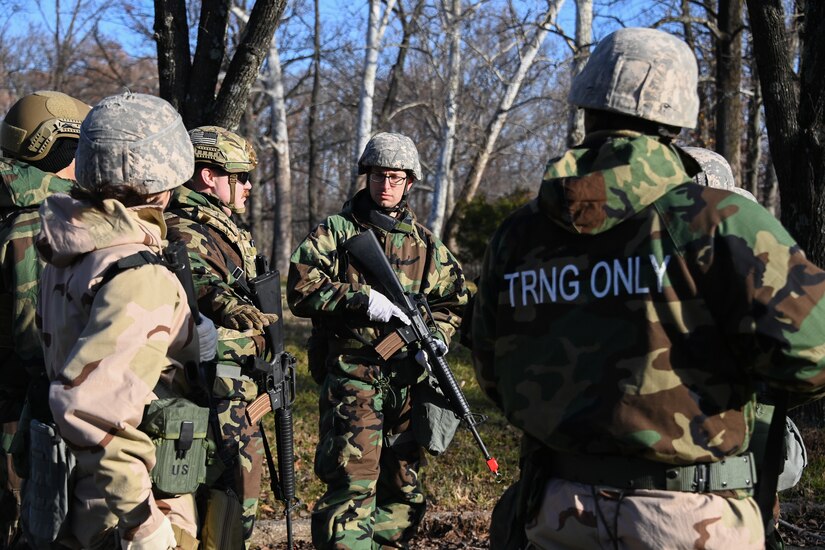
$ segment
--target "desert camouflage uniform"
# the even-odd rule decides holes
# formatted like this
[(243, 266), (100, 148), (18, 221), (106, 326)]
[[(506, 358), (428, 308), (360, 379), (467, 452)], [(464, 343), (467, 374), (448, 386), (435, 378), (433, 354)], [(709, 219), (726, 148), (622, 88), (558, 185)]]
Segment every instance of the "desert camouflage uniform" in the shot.
[(410, 386), (426, 375), (412, 357), (382, 361), (370, 345), (390, 329), (386, 324), (368, 321), (367, 313), (370, 285), (350, 263), (341, 246), (347, 239), (367, 230), (373, 230), (406, 291), (426, 294), (438, 326), (439, 337), (448, 343), (460, 323), (460, 314), (468, 298), (461, 267), (446, 247), (416, 220), (408, 208), (401, 209), (395, 229), (385, 230), (367, 221), (373, 204), (366, 190), (362, 190), (338, 214), (328, 218), (309, 234), (292, 256), (287, 286), (289, 306), (295, 315), (312, 318), (316, 331), (312, 346), (327, 344), (325, 370), (320, 398), (320, 440), (316, 451), (315, 472), (327, 486), (326, 492), (316, 503), (312, 517), (313, 542), (317, 548), (360, 548), (401, 547), (414, 535), (427, 507), (418, 476), (421, 452), (410, 431)]
[[(555, 457), (627, 456), (672, 465), (719, 462), (746, 453), (755, 422), (755, 377), (796, 394), (797, 402), (821, 396), (825, 382), (825, 273), (810, 263), (776, 219), (754, 202), (733, 193), (693, 184), (674, 147), (654, 137), (623, 131), (591, 133), (581, 146), (548, 163), (538, 198), (511, 215), (494, 234), (485, 256), (473, 318), (474, 365), (482, 388), (537, 447)], [(615, 530), (613, 544), (623, 548), (760, 548), (764, 531), (757, 506), (746, 490), (713, 493), (626, 489), (573, 483), (544, 472), (550, 479), (532, 496), (538, 504), (527, 527), (528, 538), (541, 548), (610, 546), (609, 532)]]
[[(261, 332), (253, 329), (241, 332), (220, 326), (221, 312), (240, 303), (251, 303), (246, 281), (256, 276), (255, 257), (257, 253), (250, 233), (238, 227), (222, 209), (217, 198), (181, 186), (176, 191), (166, 213), (169, 241), (181, 240), (186, 244), (197, 294), (200, 313), (214, 320), (218, 331), (218, 363), (222, 365), (241, 368), (247, 364), (247, 357), (265, 354), (265, 342)], [(248, 543), (253, 531), (260, 493), (264, 451), (260, 431), (257, 425), (250, 426), (245, 415), (246, 405), (257, 397), (257, 387), (252, 379), (235, 368), (236, 373), (215, 377), (212, 392), (224, 443), (223, 458), (230, 466), (216, 487), (232, 490), (241, 502), (244, 539)]]
[(47, 263), (42, 278), (38, 312), (42, 333), (47, 374), (51, 382), (49, 403), (62, 437), (69, 443), (77, 459), (71, 518), (73, 534), (85, 548), (107, 547), (116, 541), (115, 526), (121, 537), (141, 538), (156, 531), (164, 516), (194, 537), (198, 533), (193, 494), (162, 500), (154, 497), (149, 473), (155, 464), (155, 448), (149, 436), (138, 429), (144, 414), (144, 407), (156, 398), (161, 387), (178, 395), (184, 394), (183, 365), (198, 360), (197, 338), (184, 290), (172, 272), (162, 265), (147, 265), (120, 272), (103, 285), (98, 286), (107, 269), (119, 259), (141, 251), (160, 252), (165, 230), (161, 209), (156, 206), (124, 207), (121, 203), (107, 198), (104, 213), (62, 194), (47, 198), (41, 209), (42, 230), (37, 241), (38, 250)]
[(70, 182), (16, 160), (0, 158), (0, 268), (0, 377), (3, 381), (0, 391), (0, 422), (3, 426), (3, 436), (0, 460), (0, 486), (3, 490), (0, 502), (4, 517), (17, 517), (20, 484), (8, 453), (24, 403), (31, 378), (44, 375), (43, 357), (39, 334), (35, 325), (35, 311), (38, 283), (43, 264), (33, 247), (35, 237), (40, 229), (38, 209), (43, 200), (52, 193), (69, 191)]

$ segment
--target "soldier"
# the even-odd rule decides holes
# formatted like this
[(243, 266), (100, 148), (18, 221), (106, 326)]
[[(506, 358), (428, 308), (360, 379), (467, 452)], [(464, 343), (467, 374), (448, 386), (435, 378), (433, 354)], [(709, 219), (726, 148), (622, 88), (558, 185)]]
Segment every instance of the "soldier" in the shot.
[(444, 352), (460, 322), (460, 315), (468, 297), (460, 264), (443, 244), (417, 221), (406, 201), (410, 189), (422, 176), (417, 149), (410, 138), (400, 134), (379, 133), (369, 141), (358, 163), (359, 174), (367, 174), (368, 185), (345, 204), (341, 212), (326, 219), (308, 235), (292, 255), (287, 285), (288, 303), (294, 315), (313, 318), (313, 333), (308, 350), (311, 374), (320, 385), (320, 438), (315, 457), (315, 473), (328, 486), (312, 512), (312, 539), (317, 548), (356, 548), (405, 547), (425, 514), (426, 501), (418, 478), (421, 451), (410, 430), (410, 386), (427, 377), (423, 367), (407, 355), (384, 362), (372, 346), (391, 329), (392, 318), (408, 322), (405, 315), (380, 292), (366, 284), (363, 277), (349, 262), (341, 246), (348, 238), (371, 229), (376, 235), (401, 282), (409, 292), (425, 294), (433, 311)]
[(45, 374), (40, 339), (34, 323), (38, 283), (43, 264), (38, 258), (33, 244), (40, 227), (37, 209), (46, 197), (57, 192), (68, 192), (74, 177), (74, 156), (81, 122), (91, 108), (84, 103), (60, 92), (39, 91), (23, 97), (13, 105), (0, 125), (0, 145), (4, 157), (0, 161), (0, 303), (0, 377), (3, 381), (0, 390), (0, 420), (3, 436), (0, 460), (0, 547), (12, 546), (19, 533), (16, 527), (20, 502), (20, 480), (13, 467), (9, 451), (32, 379), (39, 381), (31, 387), (33, 392), (42, 391), (42, 395), (31, 398), (27, 417), (49, 418), (46, 396)]
[[(221, 457), (227, 468), (210, 493), (210, 507), (219, 508), (214, 501), (228, 494), (240, 502), (243, 511), (230, 518), (210, 519), (205, 526), (204, 542), (208, 546), (221, 536), (214, 530), (219, 525), (229, 533), (241, 534), (247, 545), (252, 535), (261, 487), (263, 445), (258, 425), (250, 425), (245, 414), (247, 404), (256, 398), (259, 389), (244, 369), (248, 357), (263, 356), (266, 351), (262, 328), (277, 320), (277, 315), (262, 313), (252, 305), (246, 281), (256, 276), (255, 257), (257, 253), (250, 233), (238, 227), (231, 217), (233, 213), (243, 213), (250, 188), (249, 174), (257, 165), (254, 150), (247, 140), (233, 132), (217, 126), (204, 126), (189, 131), (194, 150), (195, 168), (192, 178), (175, 193), (167, 212), (170, 241), (181, 240), (187, 245), (201, 313), (213, 320), (219, 329), (218, 363), (206, 378), (213, 379), (211, 401), (216, 412), (221, 433)], [(231, 529), (225, 526), (225, 522), (238, 525)], [(236, 506), (222, 509), (236, 510)]]
[[(76, 462), (71, 498), (70, 531), (82, 548), (127, 548), (135, 550), (197, 548), (197, 529), (193, 492), (206, 469), (206, 414), (180, 396), (186, 391), (183, 365), (214, 357), (217, 335), (211, 322), (203, 320), (196, 331), (183, 286), (169, 269), (157, 263), (165, 234), (162, 212), (174, 189), (189, 177), (193, 168), (192, 147), (180, 116), (166, 101), (153, 96), (127, 93), (103, 99), (83, 120), (77, 151), (77, 183), (68, 195), (58, 194), (47, 198), (40, 210), (42, 228), (35, 245), (47, 264), (43, 272), (38, 308), (47, 374), (50, 380), (49, 404), (61, 436), (71, 446)], [(47, 485), (58, 480), (33, 475), (30, 481)], [(185, 481), (189, 489), (172, 490), (179, 481)], [(42, 486), (40, 496), (50, 495), (48, 486)], [(32, 472), (39, 466), (33, 457)], [(168, 415), (162, 410), (169, 403)]]
[(694, 128), (698, 109), (696, 60), (688, 45), (658, 30), (630, 28), (614, 32), (598, 43), (587, 64), (571, 85), (570, 102), (585, 109), (586, 137), (582, 144), (548, 163), (538, 197), (506, 219), (493, 236), (485, 255), (472, 324), (474, 365), (480, 386), (527, 437), (522, 450), (522, 492), (516, 500), (518, 535), (537, 548), (764, 548), (763, 524), (753, 495), (754, 459), (748, 447), (754, 424), (756, 378), (793, 393), (797, 403), (821, 396), (825, 382), (825, 318), (822, 313), (825, 273), (810, 262), (777, 220), (755, 202), (728, 191), (701, 186), (691, 182), (699, 167), (686, 161), (671, 141), (683, 127)]

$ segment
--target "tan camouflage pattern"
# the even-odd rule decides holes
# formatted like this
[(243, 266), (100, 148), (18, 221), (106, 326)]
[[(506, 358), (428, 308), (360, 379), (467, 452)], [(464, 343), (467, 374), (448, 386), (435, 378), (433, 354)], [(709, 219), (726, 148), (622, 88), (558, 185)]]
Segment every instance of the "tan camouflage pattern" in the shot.
[(142, 251), (161, 252), (165, 230), (161, 209), (155, 205), (127, 208), (115, 200), (105, 200), (105, 212), (96, 209), (60, 193), (47, 198), (41, 208), (42, 229), (35, 244), (47, 263), (42, 276), (38, 311), (47, 373), (50, 380), (49, 404), (60, 432), (76, 456), (78, 481), (74, 496), (73, 533), (85, 547), (108, 533), (116, 524), (119, 537), (136, 540), (155, 532), (164, 515), (190, 533), (197, 533), (191, 499), (157, 500), (153, 495), (149, 473), (155, 463), (155, 450), (150, 437), (138, 429), (146, 405), (157, 397), (154, 390), (161, 380), (168, 391), (183, 393), (183, 365), (198, 359), (197, 338), (184, 290), (173, 273), (162, 265), (147, 265), (119, 272), (103, 286), (96, 287), (106, 270), (120, 258)]
[(556, 479), (547, 482), (539, 514), (526, 528), (527, 539), (537, 548), (556, 550), (575, 548), (617, 548), (621, 550), (643, 550), (668, 548), (716, 550), (760, 550), (764, 548), (764, 540), (758, 507), (751, 499), (741, 500), (710, 494), (681, 493), (670, 491), (642, 490), (622, 492)]
[(446, 247), (424, 227), (417, 223), (411, 210), (401, 209), (397, 226), (389, 232), (367, 223), (367, 213), (375, 205), (363, 189), (337, 214), (329, 217), (311, 232), (292, 255), (287, 285), (287, 298), (290, 309), (297, 316), (312, 318), (315, 326), (323, 331), (329, 348), (326, 353), (327, 376), (322, 383), (320, 401), (320, 438), (315, 457), (315, 472), (328, 488), (314, 506), (312, 518), (313, 544), (318, 548), (404, 547), (415, 532), (424, 514), (426, 503), (418, 475), (422, 455), (409, 427), (409, 387), (426, 375), (411, 356), (383, 362), (369, 344), (392, 330), (390, 325), (368, 321), (367, 312), (370, 282), (352, 266), (340, 245), (348, 239), (366, 230), (373, 230), (406, 291), (426, 294), (438, 327), (438, 336), (448, 343), (458, 327), (469, 296), (460, 265)]
[(55, 142), (61, 138), (78, 139), (81, 122), (91, 109), (88, 105), (72, 97), (58, 91), (37, 91), (21, 98), (11, 107), (0, 125), (0, 145), (5, 153), (14, 158), (25, 161), (37, 161), (47, 156)]
[(250, 172), (257, 166), (257, 157), (252, 146), (246, 139), (231, 131), (218, 126), (202, 126), (189, 131), (189, 136), (193, 145), (195, 162), (201, 162), (217, 166), (229, 173)]
[(416, 181), (421, 181), (423, 177), (417, 148), (411, 138), (402, 134), (385, 132), (381, 132), (374, 135), (367, 144), (358, 162), (358, 174), (366, 174), (371, 167), (380, 167), (411, 172)]
[[(249, 357), (266, 355), (266, 346), (262, 332), (256, 330), (238, 331), (223, 327), (225, 314), (240, 303), (251, 304), (245, 282), (257, 275), (254, 261), (257, 251), (250, 233), (238, 227), (222, 209), (219, 198), (196, 192), (184, 186), (176, 190), (166, 213), (169, 241), (181, 241), (185, 243), (189, 258), (200, 312), (214, 321), (218, 332), (218, 346), (217, 361), (223, 365), (245, 366)], [(214, 487), (232, 491), (242, 504), (242, 521), (245, 541), (248, 546), (253, 532), (261, 488), (263, 465), (263, 445), (258, 425), (249, 425), (245, 414), (246, 405), (258, 396), (258, 388), (244, 368), (237, 376), (216, 376), (212, 390), (213, 404), (218, 415), (224, 456), (231, 457), (234, 463), (223, 475)]]
[(697, 90), (698, 72), (696, 58), (688, 45), (677, 37), (662, 31), (646, 28), (623, 28), (612, 33), (601, 40), (591, 54), (584, 68), (573, 80), (568, 98), (574, 106), (620, 113), (668, 125), (685, 128), (696, 128), (699, 103)]
[(191, 177), (194, 170), (193, 148), (181, 117), (169, 103), (159, 97), (127, 92), (120, 95), (106, 97), (97, 104), (83, 121), (76, 156), (76, 175), (78, 184), (86, 189), (101, 185), (128, 186), (143, 194), (157, 193), (180, 186)]

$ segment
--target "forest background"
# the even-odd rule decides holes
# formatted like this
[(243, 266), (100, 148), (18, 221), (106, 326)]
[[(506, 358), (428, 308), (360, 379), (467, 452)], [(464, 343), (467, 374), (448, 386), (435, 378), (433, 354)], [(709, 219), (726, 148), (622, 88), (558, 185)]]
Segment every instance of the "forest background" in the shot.
[[(414, 185), (409, 199), (420, 221), (444, 239), (474, 277), (490, 234), (504, 215), (536, 194), (546, 162), (583, 138), (581, 115), (566, 102), (570, 79), (582, 67), (594, 43), (617, 28), (631, 26), (657, 27), (682, 37), (698, 56), (701, 109), (697, 129), (683, 132), (679, 143), (715, 149), (729, 160), (737, 181), (780, 219), (814, 262), (825, 267), (825, 1), (811, 0), (289, 0), (0, 0), (5, 17), (0, 25), (0, 113), (20, 97), (38, 89), (59, 90), (92, 104), (124, 89), (163, 96), (180, 111), (188, 128), (213, 123), (234, 129), (254, 142), (259, 159), (248, 210), (239, 221), (252, 231), (258, 246), (283, 273), (292, 250), (322, 218), (337, 211), (363, 182), (354, 171), (358, 155), (373, 132), (392, 131), (409, 134), (418, 145), (425, 177)], [(821, 404), (794, 413), (796, 418), (818, 430), (825, 417)], [(472, 386), (470, 369), (464, 364), (458, 366)]]

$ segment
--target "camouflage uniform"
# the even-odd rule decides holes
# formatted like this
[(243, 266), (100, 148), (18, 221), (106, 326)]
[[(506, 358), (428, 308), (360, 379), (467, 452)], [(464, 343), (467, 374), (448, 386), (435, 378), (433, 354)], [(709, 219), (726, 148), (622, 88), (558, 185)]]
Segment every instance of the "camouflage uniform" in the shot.
[[(505, 220), (493, 236), (484, 259), (472, 324), (474, 366), (480, 385), (529, 440), (523, 454), (527, 493), (526, 536), (536, 548), (589, 547), (638, 548), (762, 548), (764, 543), (760, 513), (751, 495), (752, 475), (733, 490), (706, 475), (705, 465), (749, 467), (746, 454), (755, 423), (755, 378), (796, 393), (800, 401), (823, 394), (825, 350), (825, 273), (809, 262), (777, 220), (757, 204), (734, 193), (693, 184), (677, 149), (666, 139), (627, 130), (590, 132), (583, 144), (548, 163), (538, 197)], [(670, 483), (689, 471), (697, 476), (683, 484)], [(637, 488), (642, 478), (653, 480), (651, 487)]]
[(255, 258), (256, 252), (250, 233), (238, 227), (222, 209), (219, 199), (210, 195), (196, 192), (186, 187), (180, 187), (166, 211), (169, 241), (182, 240), (187, 246), (201, 314), (214, 320), (218, 328), (218, 369), (226, 370), (223, 366), (235, 367), (235, 374), (215, 375), (212, 389), (213, 405), (217, 411), (224, 447), (222, 455), (229, 467), (215, 487), (232, 490), (242, 504), (242, 520), (245, 542), (251, 538), (260, 494), (264, 451), (259, 426), (249, 424), (245, 413), (247, 404), (256, 398), (258, 389), (254, 381), (237, 369), (246, 365), (247, 357), (265, 354), (265, 343), (260, 330), (237, 331), (220, 325), (223, 312), (241, 304), (251, 303), (246, 281), (256, 276)]
[[(150, 437), (139, 429), (147, 405), (159, 396), (181, 395), (186, 392), (182, 366), (199, 360), (198, 339), (182, 285), (165, 266), (149, 264), (117, 272), (101, 283), (115, 261), (139, 252), (160, 253), (166, 230), (160, 205), (127, 206), (114, 199), (103, 199), (101, 207), (60, 194), (47, 198), (40, 210), (42, 229), (35, 244), (47, 264), (43, 272), (38, 308), (47, 374), (51, 382), (48, 401), (61, 435), (71, 447), (77, 460), (70, 516), (72, 533), (84, 548), (110, 548), (115, 544), (145, 548), (196, 548), (197, 520), (193, 494), (163, 499), (154, 496), (150, 473), (155, 464), (155, 448)], [(77, 188), (94, 194), (110, 187), (128, 187), (145, 196), (171, 189), (183, 183), (193, 169), (192, 150), (181, 118), (168, 103), (156, 97), (129, 93), (103, 99), (84, 120), (77, 152)]]
[(0, 470), (5, 478), (0, 481), (0, 486), (11, 490), (4, 493), (0, 505), (5, 517), (17, 517), (20, 484), (8, 453), (27, 394), (31, 378), (43, 376), (44, 370), (40, 337), (35, 325), (35, 311), (38, 283), (43, 265), (33, 246), (34, 238), (41, 228), (37, 210), (44, 199), (53, 193), (69, 191), (71, 182), (43, 172), (25, 163), (10, 159), (1, 159), (0, 164), (0, 215), (3, 219), (0, 223), (0, 374), (3, 384), (0, 390), (0, 421), (3, 425), (3, 438), (0, 460), (3, 466)]
[[(65, 177), (73, 177), (72, 161), (76, 147), (80, 123), (90, 109), (86, 104), (65, 94), (51, 91), (37, 91), (21, 98), (11, 107), (0, 125), (0, 146), (5, 157), (0, 162), (0, 265), (2, 281), (0, 285), (0, 370), (3, 374), (0, 392), (0, 420), (3, 424), (0, 463), (0, 546), (20, 535), (17, 523), (21, 492), (21, 481), (18, 475), (26, 476), (25, 464), (19, 461), (27, 452), (28, 429), (17, 430), (18, 418), (25, 424), (30, 415), (47, 420), (50, 415), (45, 400), (45, 380), (40, 339), (34, 323), (37, 286), (42, 266), (32, 243), (40, 228), (37, 209), (45, 197), (53, 193), (67, 191), (71, 184)], [(21, 414), (27, 395), (30, 408), (21, 420)], [(14, 462), (20, 470), (15, 472), (11, 454), (16, 457)]]
[(448, 343), (460, 323), (460, 313), (468, 297), (462, 272), (457, 260), (437, 238), (415, 221), (412, 211), (403, 207), (392, 229), (371, 224), (370, 215), (376, 208), (366, 191), (361, 191), (337, 214), (328, 218), (309, 234), (292, 255), (287, 287), (289, 306), (296, 316), (311, 317), (315, 328), (309, 355), (321, 354), (323, 373), (313, 373), (322, 382), (320, 398), (320, 438), (315, 457), (315, 472), (327, 486), (326, 493), (316, 502), (312, 517), (313, 542), (317, 548), (360, 548), (403, 547), (413, 535), (424, 514), (426, 503), (418, 477), (420, 450), (410, 431), (410, 386), (427, 375), (411, 356), (382, 361), (371, 345), (390, 329), (387, 324), (369, 321), (366, 314), (371, 287), (349, 262), (340, 245), (351, 237), (368, 230), (374, 231), (406, 291), (427, 295), (442, 340)]

